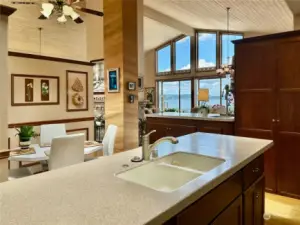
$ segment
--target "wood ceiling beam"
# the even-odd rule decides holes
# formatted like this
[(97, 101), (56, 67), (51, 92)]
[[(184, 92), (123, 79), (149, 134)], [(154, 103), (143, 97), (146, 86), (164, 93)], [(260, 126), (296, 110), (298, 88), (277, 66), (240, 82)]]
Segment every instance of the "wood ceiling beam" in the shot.
[(194, 36), (195, 35), (194, 28), (191, 27), (185, 24), (180, 21), (174, 19), (149, 7), (145, 6), (144, 7), (144, 16), (151, 19), (163, 24), (164, 24), (177, 30), (181, 32), (186, 35), (190, 36)]

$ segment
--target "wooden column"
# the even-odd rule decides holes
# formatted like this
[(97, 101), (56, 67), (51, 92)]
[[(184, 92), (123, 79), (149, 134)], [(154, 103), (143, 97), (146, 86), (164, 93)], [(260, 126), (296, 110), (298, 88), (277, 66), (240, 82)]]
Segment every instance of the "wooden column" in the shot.
[[(118, 126), (118, 130), (115, 147), (115, 152), (124, 151), (138, 147), (138, 86), (135, 91), (128, 91), (127, 86), (128, 82), (138, 82), (138, 62), (139, 60), (138, 53), (139, 46), (138, 35), (144, 31), (138, 28), (138, 12), (139, 4), (143, 4), (143, 0), (104, 0), (104, 46), (105, 68), (105, 75), (106, 83), (107, 85), (107, 70), (113, 68), (120, 68), (120, 93), (107, 93), (107, 86), (106, 84), (105, 98), (105, 112), (106, 126), (113, 124)], [(129, 94), (132, 94), (136, 96), (134, 104), (130, 104), (128, 98)]]
[(296, 14), (295, 16), (294, 14), (294, 30), (300, 30), (300, 14)]
[(10, 79), (9, 78), (8, 63), (7, 58), (8, 60), (8, 17), (17, 10), (16, 9), (0, 4), (0, 80), (1, 78), (0, 87), (0, 149), (7, 149), (8, 139), (8, 106), (9, 102), (8, 101), (10, 93), (9, 86)]

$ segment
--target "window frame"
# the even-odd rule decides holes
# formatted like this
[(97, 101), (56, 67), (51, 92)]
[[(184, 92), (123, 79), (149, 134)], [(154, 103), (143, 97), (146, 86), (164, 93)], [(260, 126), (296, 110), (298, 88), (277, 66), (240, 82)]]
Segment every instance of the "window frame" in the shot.
[(180, 78), (178, 79), (164, 79), (156, 80), (157, 94), (157, 103), (156, 107), (160, 109), (161, 105), (161, 100), (159, 94), (159, 82), (162, 82), (161, 87), (162, 87), (161, 94), (164, 95), (163, 88), (163, 83), (166, 82), (179, 82), (179, 91), (178, 95), (179, 99), (178, 104), (179, 102), (179, 113), (181, 109), (181, 93), (180, 82), (183, 81), (191, 81), (191, 109), (194, 108), (194, 84), (195, 80), (191, 78), (184, 78), (180, 79)]
[[(195, 34), (196, 42), (196, 57), (195, 55), (196, 63), (196, 71), (199, 72), (204, 72), (213, 71), (217, 69), (219, 65), (218, 52), (219, 51), (218, 48), (220, 39), (219, 32), (214, 30), (197, 30), (195, 31), (196, 35)], [(214, 34), (216, 35), (216, 65), (215, 67), (199, 68), (199, 33), (203, 33)]]
[[(155, 49), (156, 61), (156, 75), (159, 76), (164, 75), (168, 75), (172, 74), (172, 67), (173, 67), (172, 62), (173, 54), (172, 41), (169, 41)], [(170, 46), (170, 68), (171, 70), (168, 72), (159, 72), (158, 69), (158, 52), (162, 49), (167, 47)]]
[[(185, 35), (182, 35), (178, 37), (173, 40), (173, 53), (174, 51), (173, 58), (173, 62), (174, 60), (173, 66), (174, 64), (173, 70), (174, 74), (182, 74), (191, 73), (192, 63), (192, 39), (193, 37)], [(185, 38), (188, 37), (190, 38), (190, 47), (189, 51), (190, 55), (190, 69), (184, 70), (176, 70), (176, 43), (181, 40)]]
[[(222, 65), (222, 60), (223, 48), (222, 39), (223, 35), (241, 35), (243, 40), (244, 38), (244, 33), (231, 31), (227, 32), (228, 31), (220, 31), (219, 33), (220, 45), (219, 43), (220, 47), (219, 46), (220, 50), (220, 54), (219, 58), (220, 60), (219, 64), (220, 62), (220, 68)], [(231, 64), (230, 66), (232, 66)]]

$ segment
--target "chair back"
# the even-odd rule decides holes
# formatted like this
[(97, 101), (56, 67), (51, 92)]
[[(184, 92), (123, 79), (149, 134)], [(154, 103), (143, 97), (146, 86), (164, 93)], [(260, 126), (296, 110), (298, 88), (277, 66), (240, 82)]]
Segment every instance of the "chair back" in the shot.
[(60, 168), (84, 162), (84, 147), (85, 135), (83, 134), (74, 134), (72, 135), (68, 135), (57, 137), (56, 137), (52, 139), (51, 148), (48, 165), (49, 165), (49, 170), (59, 169)]
[(40, 136), (40, 146), (43, 147), (50, 146), (51, 144), (52, 139), (55, 137), (61, 136), (65, 136), (66, 135), (66, 131), (65, 124), (51, 124), (47, 125), (41, 125)]
[(102, 142), (103, 146), (103, 155), (106, 156), (112, 155), (114, 153), (115, 137), (116, 139), (117, 129), (118, 127), (114, 125), (109, 125)]

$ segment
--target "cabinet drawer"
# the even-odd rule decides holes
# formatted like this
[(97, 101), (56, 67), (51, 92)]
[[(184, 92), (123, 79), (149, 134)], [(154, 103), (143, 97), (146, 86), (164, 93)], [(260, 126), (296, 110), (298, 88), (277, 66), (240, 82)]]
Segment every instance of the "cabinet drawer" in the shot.
[(252, 162), (249, 164), (242, 170), (243, 174), (243, 189), (245, 190), (254, 183), (257, 179), (263, 175), (264, 171), (264, 155), (261, 155)]
[(206, 225), (210, 223), (215, 218), (236, 198), (242, 193), (242, 173), (238, 172), (230, 178), (211, 191), (182, 212), (177, 216), (177, 225)]

